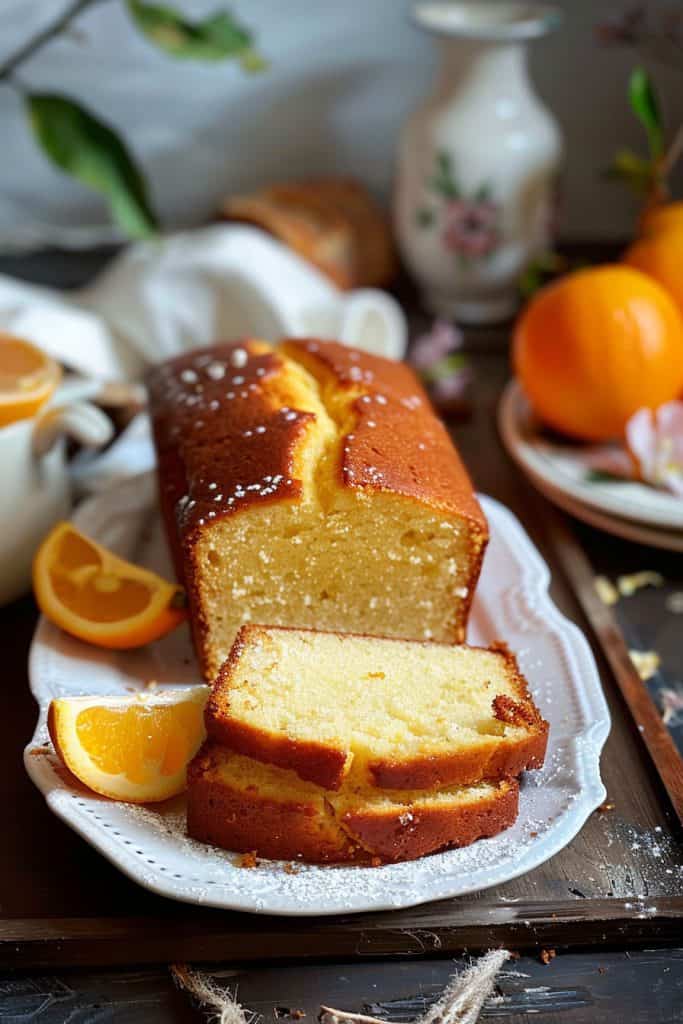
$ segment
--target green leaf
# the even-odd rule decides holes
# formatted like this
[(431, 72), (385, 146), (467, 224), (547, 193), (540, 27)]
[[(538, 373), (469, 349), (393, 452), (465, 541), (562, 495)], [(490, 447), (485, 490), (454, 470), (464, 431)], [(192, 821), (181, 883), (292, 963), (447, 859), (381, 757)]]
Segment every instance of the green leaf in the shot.
[(529, 299), (552, 278), (568, 269), (568, 263), (565, 257), (554, 251), (550, 250), (541, 253), (533, 260), (527, 266), (520, 276), (518, 283), (518, 288), (523, 299)]
[(591, 469), (586, 472), (584, 479), (587, 483), (596, 483), (617, 482), (622, 483), (624, 482), (624, 478), (604, 470), (595, 469)]
[(459, 198), (459, 193), (456, 185), (451, 179), (445, 178), (441, 175), (437, 173), (432, 178), (429, 183), (432, 190), (447, 199), (455, 199)]
[(148, 3), (141, 0), (127, 0), (128, 10), (136, 25), (151, 42), (175, 58), (216, 61), (239, 56), (246, 70), (260, 70), (265, 65), (252, 48), (252, 34), (236, 21), (228, 11), (218, 11), (202, 21), (192, 21), (168, 5)]
[(129, 237), (147, 237), (157, 229), (157, 221), (148, 201), (145, 180), (120, 137), (109, 127), (71, 99), (60, 94), (34, 93), (26, 96), (27, 110), (35, 137), (50, 160), (61, 169), (106, 197), (115, 221)]
[(436, 167), (433, 175), (429, 182), (429, 187), (433, 190), (447, 199), (454, 199), (459, 198), (460, 193), (453, 173), (451, 157), (447, 151), (443, 150), (439, 150), (436, 154)]
[(441, 358), (434, 364), (421, 372), (421, 375), (426, 382), (431, 383), (450, 377), (454, 374), (463, 369), (467, 364), (467, 358), (461, 353), (451, 353)]
[(646, 130), (650, 152), (653, 158), (659, 158), (663, 153), (664, 148), (662, 123), (658, 100), (650, 77), (642, 67), (638, 67), (632, 72), (629, 83), (629, 98), (632, 109)]
[(436, 156), (436, 162), (438, 171), (445, 177), (450, 177), (452, 173), (452, 163), (450, 154), (444, 150), (438, 150)]
[(639, 193), (645, 193), (649, 191), (653, 177), (653, 169), (651, 161), (640, 157), (631, 151), (624, 149), (617, 153), (612, 163), (605, 171), (605, 176), (609, 179), (622, 181)]

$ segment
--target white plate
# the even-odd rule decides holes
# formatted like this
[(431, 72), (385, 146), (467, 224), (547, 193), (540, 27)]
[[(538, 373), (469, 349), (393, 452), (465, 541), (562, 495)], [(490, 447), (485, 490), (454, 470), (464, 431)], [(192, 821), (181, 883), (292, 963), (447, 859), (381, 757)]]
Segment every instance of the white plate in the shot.
[(513, 379), (506, 388), (499, 407), (499, 424), (502, 437), (509, 452), (523, 470), (551, 496), (550, 492), (564, 494), (575, 503), (592, 508), (606, 515), (630, 520), (654, 528), (661, 528), (671, 531), (683, 530), (683, 502), (675, 496), (635, 481), (587, 481), (588, 467), (584, 461), (586, 446), (552, 439), (542, 433), (518, 382)]
[[(582, 633), (560, 613), (548, 598), (549, 571), (513, 514), (488, 497), (481, 500), (493, 533), (471, 617), (470, 642), (485, 643), (503, 639), (516, 651), (542, 713), (550, 722), (550, 741), (545, 769), (524, 776), (518, 823), (499, 836), (415, 861), (372, 868), (301, 865), (296, 873), (288, 873), (281, 862), (265, 862), (251, 871), (240, 867), (234, 854), (195, 842), (184, 835), (184, 798), (146, 809), (114, 803), (86, 791), (64, 775), (53, 756), (35, 750), (47, 741), (46, 714), (51, 698), (64, 695), (118, 693), (140, 688), (149, 678), (170, 686), (197, 682), (198, 674), (185, 628), (140, 652), (101, 652), (67, 636), (43, 618), (38, 625), (30, 656), (31, 688), (40, 705), (39, 723), (25, 754), (26, 768), (52, 810), (133, 880), (158, 893), (184, 901), (227, 908), (288, 915), (344, 913), (399, 908), (480, 890), (509, 880), (539, 865), (568, 844), (606, 795), (599, 774), (599, 755), (609, 730), (609, 717), (592, 654)], [(152, 474), (132, 479), (80, 506), (74, 520), (81, 529), (124, 555), (164, 572), (169, 570), (156, 503), (154, 480)]]
[(574, 499), (565, 492), (553, 488), (543, 480), (527, 470), (528, 477), (541, 493), (560, 508), (590, 525), (621, 538), (638, 543), (671, 551), (683, 552), (683, 533), (648, 526), (629, 520), (605, 514)]

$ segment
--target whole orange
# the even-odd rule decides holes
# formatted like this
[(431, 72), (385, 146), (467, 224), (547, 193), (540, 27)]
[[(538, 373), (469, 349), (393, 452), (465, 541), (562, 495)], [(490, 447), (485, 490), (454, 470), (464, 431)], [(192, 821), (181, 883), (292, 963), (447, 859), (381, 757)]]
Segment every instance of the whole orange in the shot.
[(678, 396), (683, 389), (683, 321), (673, 301), (663, 287), (640, 271), (621, 265), (609, 265), (573, 272), (538, 292), (519, 317), (513, 336), (513, 360), (515, 371), (532, 406), (538, 417), (553, 429), (583, 440), (605, 440), (620, 435), (628, 419), (640, 407), (654, 408)]
[(624, 256), (624, 262), (646, 273), (661, 284), (671, 295), (683, 315), (683, 223), (678, 226), (663, 227), (654, 230), (634, 242)]

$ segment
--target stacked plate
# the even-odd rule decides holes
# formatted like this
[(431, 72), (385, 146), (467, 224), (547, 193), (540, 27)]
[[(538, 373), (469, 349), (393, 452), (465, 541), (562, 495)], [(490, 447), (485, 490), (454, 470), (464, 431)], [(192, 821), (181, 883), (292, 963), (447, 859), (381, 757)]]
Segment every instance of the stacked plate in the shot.
[(518, 382), (512, 379), (503, 394), (499, 408), (499, 426), (502, 439), (509, 453), (535, 486), (550, 500), (566, 511), (589, 524), (626, 539), (669, 550), (683, 551), (683, 502), (673, 495), (634, 481), (612, 479), (592, 473), (587, 458), (587, 446), (562, 440), (544, 431), (534, 416)]

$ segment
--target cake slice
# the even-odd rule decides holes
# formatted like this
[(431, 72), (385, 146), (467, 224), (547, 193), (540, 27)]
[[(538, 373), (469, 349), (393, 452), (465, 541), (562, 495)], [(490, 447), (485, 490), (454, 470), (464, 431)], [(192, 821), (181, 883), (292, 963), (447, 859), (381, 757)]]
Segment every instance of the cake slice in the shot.
[(518, 783), (513, 780), (462, 787), (451, 787), (434, 792), (417, 791), (391, 792), (364, 786), (350, 778), (338, 793), (331, 793), (312, 783), (301, 780), (294, 772), (257, 762), (209, 741), (191, 763), (188, 774), (187, 826), (190, 837), (237, 852), (253, 852), (267, 858), (313, 862), (368, 862), (372, 860), (393, 861), (412, 859), (449, 847), (468, 845), (480, 838), (492, 836), (510, 826), (516, 818), (518, 806)]
[(445, 645), (277, 627), (243, 626), (214, 684), (206, 712), (207, 731), (213, 739), (248, 757), (294, 771), (302, 778), (328, 789), (338, 789), (350, 772), (368, 784), (389, 789), (428, 789), (516, 777), (522, 770), (542, 766), (549, 728), (536, 708), (514, 658), (507, 650)]

